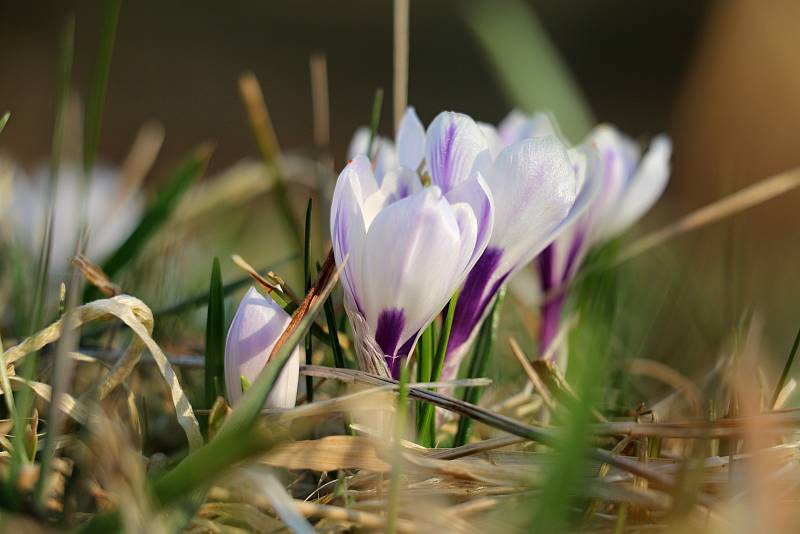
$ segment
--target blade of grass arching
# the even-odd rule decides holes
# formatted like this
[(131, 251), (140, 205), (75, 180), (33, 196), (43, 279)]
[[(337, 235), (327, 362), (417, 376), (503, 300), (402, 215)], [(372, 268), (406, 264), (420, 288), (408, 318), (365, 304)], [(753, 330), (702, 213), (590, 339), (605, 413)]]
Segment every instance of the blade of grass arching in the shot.
[(10, 118), (11, 114), (8, 110), (1, 116), (0, 117), (0, 134), (3, 131), (7, 123)]
[(290, 358), (295, 347), (301, 342), (334, 286), (338, 278), (331, 253), (315, 284), (275, 347), (266, 366), (245, 393), (213, 439), (206, 445), (192, 453), (173, 469), (154, 483), (153, 491), (160, 503), (166, 505), (207, 483), (230, 465), (242, 459), (243, 455), (251, 454), (254, 448), (263, 448), (265, 443), (251, 440), (256, 433), (251, 430), (273, 386), (283, 367)]
[(480, 0), (472, 0), (461, 4), (462, 14), (475, 35), (503, 88), (510, 103), (530, 113), (540, 111), (550, 111), (557, 117), (559, 125), (568, 139), (576, 143), (587, 134), (594, 122), (590, 108), (571, 73), (530, 6), (520, 0), (506, 0), (499, 10), (494, 3)]
[[(309, 198), (306, 211), (304, 233), (304, 261), (303, 265), (304, 273), (304, 289), (307, 294), (311, 287), (311, 226), (312, 198)], [(312, 335), (308, 333), (305, 339), (305, 352), (306, 364), (311, 365), (313, 353)], [(306, 398), (309, 403), (313, 402), (314, 392), (313, 377), (306, 375)]]
[[(494, 342), (499, 321), (499, 308), (506, 290), (502, 289), (494, 303), (488, 316), (481, 326), (469, 366), (466, 378), (478, 378), (484, 375)], [(460, 415), (456, 434), (453, 443), (453, 447), (458, 447), (466, 444), (471, 430), (472, 419)], [(466, 402), (477, 405), (482, 392), (481, 388), (464, 388), (462, 399)]]
[(770, 403), (770, 407), (774, 407), (786, 382), (786, 380), (793, 364), (795, 358), (800, 347), (800, 328), (798, 330), (788, 357), (775, 388)]
[(116, 31), (118, 24), (121, 0), (106, 0), (99, 45), (87, 102), (83, 154), (83, 163), (84, 179), (88, 179), (95, 162), (99, 140), (112, 56)]
[(372, 159), (372, 151), (375, 140), (377, 136), (377, 132), (380, 121), (383, 97), (383, 88), (378, 88), (375, 93), (372, 108), (369, 127), (370, 129), (370, 135), (367, 150), (367, 157)]
[[(431, 377), (430, 382), (436, 382), (440, 378), (444, 363), (455, 311), (460, 291), (458, 289), (449, 302), (445, 319), (439, 337), (437, 349), (434, 357)], [(435, 408), (432, 404), (427, 404), (422, 407), (423, 414), (420, 424), (417, 429), (422, 445), (429, 447), (434, 445), (435, 438), (434, 419)]]
[(178, 202), (191, 185), (204, 171), (212, 152), (210, 145), (201, 145), (193, 154), (177, 167), (165, 186), (147, 208), (137, 226), (130, 235), (102, 264), (102, 270), (112, 279), (118, 272), (135, 258), (153, 235), (167, 222)]
[(225, 394), (224, 387), (224, 363), (225, 341), (224, 295), (222, 289), (222, 279), (219, 258), (215, 257), (213, 261), (210, 283), (207, 311), (205, 350), (205, 403), (207, 408), (211, 409), (217, 397)]
[(291, 209), (291, 205), (280, 163), (280, 149), (260, 84), (253, 73), (248, 72), (241, 75), (239, 81), (240, 93), (245, 105), (252, 131), (256, 141), (264, 164), (268, 171), (268, 175), (273, 175), (277, 207), (283, 218), (287, 230), (291, 236), (295, 250), (301, 252), (303, 245), (302, 238)]

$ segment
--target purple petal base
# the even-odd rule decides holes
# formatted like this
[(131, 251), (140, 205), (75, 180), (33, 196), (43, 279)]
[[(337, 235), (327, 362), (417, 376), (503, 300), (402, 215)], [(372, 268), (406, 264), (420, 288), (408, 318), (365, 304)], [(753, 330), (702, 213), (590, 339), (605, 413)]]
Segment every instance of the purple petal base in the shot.
[[(556, 336), (560, 326), (562, 313), (566, 296), (562, 294), (552, 298), (541, 306), (541, 313), (539, 338), (540, 344), (540, 355), (544, 355)], [(553, 354), (554, 359), (557, 354)]]
[(504, 251), (498, 248), (487, 248), (478, 260), (466, 279), (458, 300), (454, 317), (446, 354), (446, 361), (450, 360), (456, 352), (464, 353), (457, 350), (469, 340), (483, 318), (488, 307), (507, 278), (507, 272), (495, 280), (491, 287), (487, 287), (498, 267)]

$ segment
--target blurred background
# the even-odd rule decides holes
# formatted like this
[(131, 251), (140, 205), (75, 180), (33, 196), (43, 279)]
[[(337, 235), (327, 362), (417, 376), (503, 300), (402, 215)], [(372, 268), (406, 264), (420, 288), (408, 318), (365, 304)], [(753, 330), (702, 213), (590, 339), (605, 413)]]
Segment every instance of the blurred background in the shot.
[[(526, 1), (555, 47), (597, 121), (612, 123), (641, 140), (666, 130), (674, 139), (673, 177), (661, 203), (637, 230), (651, 229), (734, 190), (800, 164), (800, 70), (795, 68), (800, 47), (800, 4), (790, 0), (757, 0), (641, 2), (636, 0), (560, 1)], [(330, 103), (331, 150), (337, 171), (341, 168), (353, 130), (368, 121), (375, 88), (387, 90), (381, 132), (391, 135), (392, 63), (392, 1), (355, 0), (335, 2), (289, 1), (163, 2), (140, 0), (123, 4), (112, 66), (100, 147), (101, 159), (120, 165), (142, 123), (151, 118), (162, 122), (166, 132), (165, 144), (145, 187), (152, 187), (189, 149), (208, 139), (217, 144), (209, 175), (257, 153), (237, 88), (238, 75), (249, 69), (260, 78), (282, 148), (302, 152), (313, 145), (309, 56), (319, 51), (327, 56)], [(766, 339), (780, 361), (788, 350), (800, 313), (800, 255), (799, 192), (792, 193), (672, 242), (667, 248), (636, 261), (637, 278), (649, 307), (645, 322), (660, 334), (646, 345), (649, 356), (690, 364), (698, 358), (713, 360), (725, 335), (744, 314), (755, 312), (765, 317)], [(73, 78), (77, 94), (87, 95), (102, 11), (92, 1), (2, 1), (0, 9), (0, 107), (14, 114), (0, 140), (0, 150), (28, 168), (47, 157), (50, 145), (59, 29), (65, 14), (75, 12), (77, 27)], [(499, 74), (498, 59), (482, 47), (479, 37), (481, 3), (502, 16), (504, 2), (411, 1), (409, 100), (426, 124), (442, 109), (461, 111), (487, 122), (497, 122), (518, 102)], [(263, 248), (274, 230), (262, 224), (255, 263), (283, 256)], [(242, 248), (237, 242), (206, 251), (197, 285), (207, 284), (206, 259)], [(528, 49), (507, 50), (509, 63), (527, 62)], [(299, 195), (296, 213), (302, 212), (303, 195)], [(254, 211), (272, 209), (262, 201)]]

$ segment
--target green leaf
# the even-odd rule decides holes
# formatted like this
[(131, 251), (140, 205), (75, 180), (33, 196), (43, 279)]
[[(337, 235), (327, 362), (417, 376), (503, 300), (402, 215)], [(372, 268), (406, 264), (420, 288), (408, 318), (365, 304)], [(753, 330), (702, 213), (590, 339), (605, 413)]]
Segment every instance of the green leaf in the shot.
[(89, 176), (95, 162), (101, 126), (114, 43), (121, 5), (121, 0), (107, 0), (104, 15), (99, 46), (93, 72), (93, 76), (87, 101), (83, 155), (83, 165), (85, 178)]
[(205, 350), (205, 406), (210, 409), (218, 396), (225, 395), (224, 386), (225, 318), (223, 287), (219, 259), (214, 257), (210, 282), (207, 312)]
[(198, 149), (175, 170), (166, 185), (148, 207), (137, 226), (130, 235), (119, 247), (102, 265), (103, 271), (111, 278), (136, 257), (148, 242), (167, 221), (182, 196), (189, 188), (196, 178), (200, 176), (204, 170), (210, 156), (211, 150), (209, 146), (205, 145)]
[[(439, 380), (442, 371), (456, 307), (460, 291), (458, 289), (449, 302), (445, 319), (439, 338), (437, 349), (433, 362), (431, 381), (435, 382)], [(430, 447), (434, 446), (435, 436), (435, 430), (433, 427), (435, 408), (432, 404), (427, 404), (422, 407), (422, 416), (418, 428), (418, 432), (422, 445)]]
[(382, 107), (383, 95), (383, 88), (378, 88), (375, 93), (370, 120), (370, 135), (367, 150), (367, 157), (371, 159), (374, 142), (377, 136), (377, 132), (380, 120)]
[[(304, 290), (307, 295), (312, 283), (311, 276), (311, 226), (312, 204), (312, 198), (309, 198), (306, 211), (304, 233), (304, 261), (303, 265), (304, 275)], [(307, 334), (305, 340), (305, 358), (308, 365), (312, 364), (313, 349), (312, 334)], [(310, 404), (314, 399), (314, 392), (313, 377), (306, 375), (306, 399)]]
[(0, 134), (3, 131), (7, 123), (10, 118), (11, 114), (8, 110), (1, 116), (0, 117)]
[(581, 91), (563, 60), (531, 8), (520, 0), (505, 0), (500, 10), (494, 2), (473, 0), (461, 4), (466, 22), (470, 26), (501, 83), (510, 103), (528, 112), (547, 111), (554, 113), (563, 132), (571, 141), (577, 142), (586, 135), (594, 123), (592, 113)]
[[(481, 326), (470, 361), (466, 378), (476, 378), (484, 376), (487, 363), (490, 358), (499, 322), (499, 308), (505, 293), (504, 287), (498, 295), (487, 318)], [(471, 430), (472, 420), (464, 416), (460, 416), (457, 431), (453, 443), (453, 448), (466, 444)], [(466, 402), (477, 405), (481, 396), (482, 388), (474, 387), (464, 388), (462, 399)]]

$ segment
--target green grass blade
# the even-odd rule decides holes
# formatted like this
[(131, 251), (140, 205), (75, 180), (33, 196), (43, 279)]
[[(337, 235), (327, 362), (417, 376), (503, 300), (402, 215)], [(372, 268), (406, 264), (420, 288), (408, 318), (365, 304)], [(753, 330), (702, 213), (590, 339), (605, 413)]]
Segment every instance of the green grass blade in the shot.
[(0, 134), (3, 131), (10, 118), (11, 114), (10, 111), (6, 111), (1, 117), (0, 115)]
[(375, 93), (371, 114), (370, 123), (370, 135), (367, 150), (367, 157), (372, 159), (372, 151), (375, 139), (377, 138), (377, 132), (380, 121), (383, 97), (383, 88), (378, 88)]
[(90, 174), (95, 162), (100, 134), (105, 101), (116, 32), (122, 0), (107, 0), (104, 14), (99, 46), (93, 72), (93, 76), (87, 101), (83, 155), (83, 162), (84, 178), (87, 179)]
[(224, 387), (225, 318), (223, 287), (219, 259), (214, 257), (210, 281), (207, 311), (205, 350), (205, 398), (206, 408), (210, 409), (218, 396), (225, 394)]
[(472, 0), (462, 4), (464, 17), (471, 28), (501, 83), (510, 103), (528, 112), (544, 111), (548, 110), (554, 113), (564, 134), (573, 142), (577, 142), (587, 134), (594, 122), (590, 109), (577, 84), (532, 9), (520, 0), (506, 0), (500, 10), (494, 2)]
[(180, 199), (193, 183), (203, 172), (210, 157), (211, 151), (210, 147), (204, 145), (197, 150), (175, 170), (166, 185), (146, 210), (137, 226), (130, 235), (102, 265), (103, 271), (111, 278), (136, 257), (146, 244), (167, 221)]
[[(466, 378), (476, 378), (484, 376), (487, 364), (490, 358), (499, 322), (499, 310), (505, 291), (504, 287), (496, 299), (488, 316), (480, 328), (467, 373)], [(454, 438), (453, 447), (457, 447), (466, 444), (471, 430), (472, 419), (460, 415), (456, 434)], [(477, 405), (481, 397), (482, 387), (464, 388), (462, 399), (466, 402)]]
[[(458, 289), (451, 299), (448, 306), (444, 323), (439, 337), (437, 349), (433, 362), (432, 372), (430, 380), (434, 382), (439, 380), (443, 367), (456, 307), (460, 291)], [(417, 430), (420, 437), (421, 442), (424, 446), (433, 447), (436, 433), (432, 431), (435, 409), (433, 405), (427, 404), (422, 407), (422, 416)]]
[[(304, 289), (307, 294), (311, 287), (312, 282), (311, 275), (311, 225), (312, 203), (312, 198), (309, 198), (306, 211), (304, 233), (304, 261), (303, 265), (304, 277)], [(306, 364), (311, 365), (312, 363), (313, 349), (312, 336), (309, 332), (305, 339), (305, 354)], [(306, 399), (309, 403), (313, 402), (314, 392), (313, 377), (306, 375)]]
[(800, 328), (798, 330), (788, 357), (775, 388), (769, 407), (773, 407), (777, 401), (781, 391), (783, 388), (794, 361), (795, 358), (800, 347)]

